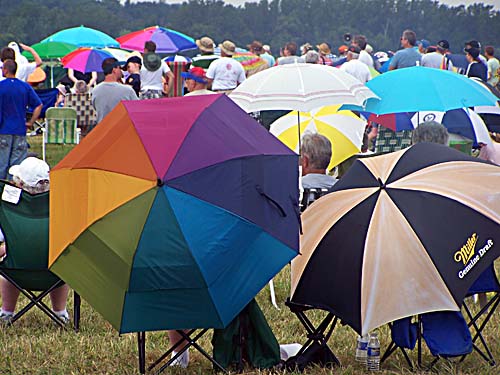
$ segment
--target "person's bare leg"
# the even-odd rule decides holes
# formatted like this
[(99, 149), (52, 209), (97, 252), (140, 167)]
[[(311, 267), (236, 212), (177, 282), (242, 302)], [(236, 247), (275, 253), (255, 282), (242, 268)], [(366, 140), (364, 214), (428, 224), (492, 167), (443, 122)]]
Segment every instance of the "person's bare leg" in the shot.
[(50, 297), (53, 311), (57, 312), (62, 311), (66, 309), (66, 304), (69, 291), (69, 287), (66, 283), (60, 287), (57, 288), (50, 293)]
[[(168, 332), (169, 340), (171, 347), (177, 343), (181, 341), (181, 345), (177, 346), (172, 354), (173, 357), (187, 345), (187, 341), (184, 340), (181, 334), (180, 334), (175, 330), (169, 330)], [(189, 351), (187, 350), (170, 365), (175, 366), (179, 366), (183, 368), (187, 367), (189, 363)], [(183, 331), (186, 333), (189, 331), (185, 330)]]
[(2, 279), (1, 283), (2, 303), (2, 311), (13, 313), (15, 310), (16, 305), (20, 292), (15, 286), (5, 279)]

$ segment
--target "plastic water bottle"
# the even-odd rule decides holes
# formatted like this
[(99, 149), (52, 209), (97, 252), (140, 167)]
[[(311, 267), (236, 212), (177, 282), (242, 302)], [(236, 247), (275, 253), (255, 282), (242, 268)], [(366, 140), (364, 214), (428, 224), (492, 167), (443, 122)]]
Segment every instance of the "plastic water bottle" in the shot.
[(366, 334), (362, 336), (358, 336), (357, 343), (355, 358), (356, 361), (366, 365), (367, 361), (367, 351), (369, 339), (369, 334)]
[(380, 371), (380, 344), (377, 333), (372, 333), (369, 340), (367, 350), (367, 371)]

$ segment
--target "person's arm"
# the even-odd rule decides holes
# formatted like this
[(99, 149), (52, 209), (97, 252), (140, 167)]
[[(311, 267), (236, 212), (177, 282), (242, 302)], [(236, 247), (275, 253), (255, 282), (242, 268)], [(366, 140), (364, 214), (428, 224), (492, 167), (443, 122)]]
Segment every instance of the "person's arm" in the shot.
[(77, 81), (77, 79), (74, 75), (74, 70), (70, 68), (68, 68), (68, 77), (73, 83), (74, 85)]
[(36, 63), (36, 67), (40, 67), (38, 66), (42, 65), (42, 60), (38, 54), (33, 48), (22, 43), (19, 43), (19, 46), (24, 50), (31, 53), (33, 55), (35, 63)]
[(44, 104), (39, 104), (34, 110), (32, 116), (30, 120), (26, 122), (26, 126), (30, 128), (32, 128), (35, 121), (39, 118), (43, 105)]
[(88, 84), (88, 87), (91, 87), (96, 83), (98, 76), (96, 71), (92, 71), (94, 72), (91, 72), (91, 79)]

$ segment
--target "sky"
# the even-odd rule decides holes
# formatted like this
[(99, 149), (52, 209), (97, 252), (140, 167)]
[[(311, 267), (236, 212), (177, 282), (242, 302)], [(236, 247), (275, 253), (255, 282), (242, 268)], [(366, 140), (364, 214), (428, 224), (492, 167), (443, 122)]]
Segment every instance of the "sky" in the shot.
[[(439, 2), (446, 4), (455, 6), (463, 4), (468, 5), (476, 3), (481, 3), (485, 4), (494, 5), (496, 10), (500, 10), (500, 0), (481, 0), (483, 1), (477, 0), (440, 0)], [(247, 2), (256, 2), (259, 0), (224, 0), (226, 3), (236, 5), (241, 5)], [(181, 3), (187, 0), (167, 0), (167, 3)], [(132, 0), (132, 2), (147, 1), (156, 1), (154, 0)]]

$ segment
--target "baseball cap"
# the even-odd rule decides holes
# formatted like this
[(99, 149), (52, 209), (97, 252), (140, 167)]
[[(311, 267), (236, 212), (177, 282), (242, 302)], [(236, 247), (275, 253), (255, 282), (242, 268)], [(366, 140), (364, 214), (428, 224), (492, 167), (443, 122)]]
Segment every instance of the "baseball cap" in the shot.
[(341, 45), (338, 49), (338, 51), (341, 55), (342, 54), (348, 51), (349, 49), (349, 47), (345, 45)]
[(437, 43), (437, 47), (443, 49), (449, 49), (450, 45), (449, 47), (449, 42), (446, 40), (441, 40)]
[(423, 48), (428, 48), (430, 46), (430, 42), (427, 40), (423, 39), (418, 41), (417, 40), (417, 45), (422, 45)]
[(142, 66), (142, 61), (140, 57), (136, 56), (132, 56), (128, 58), (126, 62), (122, 67), (122, 70), (127, 70), (129, 62), (130, 63), (136, 63)]
[(192, 79), (197, 82), (202, 83), (208, 83), (205, 73), (204, 69), (200, 67), (194, 67), (187, 72), (185, 72), (181, 73), (181, 76), (185, 79)]
[(28, 157), (19, 164), (14, 166), (10, 167), (9, 172), (10, 175), (17, 177), (26, 184), (32, 187), (36, 186), (39, 181), (49, 180), (49, 172), (50, 168), (48, 164), (44, 161), (40, 159), (33, 157)]

